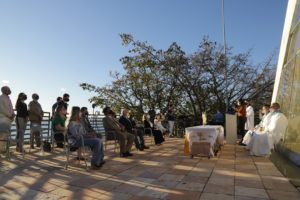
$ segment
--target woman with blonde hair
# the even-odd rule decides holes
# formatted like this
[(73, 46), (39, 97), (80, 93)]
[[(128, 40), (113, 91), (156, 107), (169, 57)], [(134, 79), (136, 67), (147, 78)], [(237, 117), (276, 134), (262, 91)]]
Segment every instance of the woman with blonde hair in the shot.
[(87, 137), (87, 134), (83, 126), (82, 126), (80, 121), (81, 117), (80, 112), (80, 108), (78, 107), (73, 107), (72, 110), (71, 115), (68, 126), (68, 143), (69, 143), (71, 147), (79, 148), (82, 144), (82, 137), (83, 139), (84, 146), (86, 146), (90, 147), (93, 152), (92, 155), (91, 163), (92, 169), (98, 169), (106, 162), (102, 159), (104, 158), (102, 141), (98, 138), (93, 138)]
[(162, 116), (161, 114), (157, 114), (154, 120), (154, 125), (155, 129), (159, 130), (164, 134), (168, 131), (162, 124)]

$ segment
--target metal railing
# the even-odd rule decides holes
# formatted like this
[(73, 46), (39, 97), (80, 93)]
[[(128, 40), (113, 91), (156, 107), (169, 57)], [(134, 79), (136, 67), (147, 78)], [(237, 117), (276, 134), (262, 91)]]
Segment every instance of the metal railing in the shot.
[[(43, 138), (51, 138), (52, 130), (51, 131), (52, 124), (52, 120), (51, 113), (49, 112), (44, 112), (44, 114), (41, 126), (42, 126), (42, 130)], [(105, 135), (105, 131), (103, 125), (102, 119), (104, 118), (104, 115), (95, 115), (91, 114), (90, 116), (89, 114), (89, 119), (91, 123), (91, 124), (95, 131), (103, 136)], [(25, 143), (29, 143), (30, 137), (30, 123), (28, 120), (24, 136), (24, 141)], [(12, 124), (11, 131), (11, 135), (12, 139), (15, 139), (17, 132), (16, 124), (15, 119)]]
[[(50, 136), (51, 132), (51, 117), (50, 112), (44, 112), (44, 113), (41, 125), (42, 129), (43, 138), (48, 138)], [(25, 143), (29, 143), (30, 135), (30, 122), (27, 122), (27, 124), (24, 136), (24, 141)], [(11, 131), (11, 136), (14, 140), (17, 134), (17, 131), (15, 119), (12, 124)]]

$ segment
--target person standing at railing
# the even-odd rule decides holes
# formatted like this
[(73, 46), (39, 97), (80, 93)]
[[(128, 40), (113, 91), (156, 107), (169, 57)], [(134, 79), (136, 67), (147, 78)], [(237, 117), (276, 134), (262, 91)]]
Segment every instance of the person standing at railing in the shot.
[(27, 124), (28, 118), (29, 113), (28, 115), (27, 105), (25, 102), (27, 99), (27, 95), (23, 92), (19, 94), (18, 97), (15, 108), (16, 108), (17, 114), (16, 122), (17, 134), (16, 139), (17, 143), (16, 150), (18, 152), (23, 152), (24, 150), (23, 148), (24, 136)]
[(59, 103), (62, 101), (62, 97), (57, 97), (57, 99), (56, 104), (55, 102), (52, 106), (52, 119), (54, 116)]
[(35, 93), (32, 95), (32, 99), (33, 99), (29, 104), (29, 111), (30, 129), (31, 129), (30, 136), (30, 146), (33, 150), (34, 148), (34, 139), (36, 142), (36, 146), (39, 147), (40, 147), (41, 143), (40, 134), (42, 134), (42, 129), (41, 124), (43, 117), (43, 111), (41, 106), (39, 102), (38, 103), (39, 95)]
[[(11, 127), (11, 124), (15, 117), (11, 100), (10, 100), (9, 96), (11, 93), (11, 91), (9, 87), (5, 86), (1, 88), (2, 95), (0, 97), (0, 140), (7, 140), (9, 136)], [(6, 141), (0, 141), (0, 152), (5, 151), (6, 151)]]
[(52, 118), (54, 117), (57, 110), (58, 106), (62, 105), (65, 108), (66, 112), (68, 108), (68, 104), (70, 96), (69, 94), (65, 93), (61, 99), (61, 97), (57, 97), (57, 102), (53, 104), (52, 109)]

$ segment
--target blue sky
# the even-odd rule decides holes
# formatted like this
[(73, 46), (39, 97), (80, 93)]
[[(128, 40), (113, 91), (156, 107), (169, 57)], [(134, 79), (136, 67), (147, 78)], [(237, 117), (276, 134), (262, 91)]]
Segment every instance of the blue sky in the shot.
[[(119, 59), (127, 54), (127, 49), (121, 45), (120, 33), (129, 33), (141, 41), (147, 41), (156, 48), (166, 49), (175, 40), (187, 54), (197, 50), (199, 43), (204, 36), (209, 36), (211, 40), (222, 43), (221, 0), (100, 0), (76, 0), (28, 1), (0, 0), (0, 85), (9, 85), (13, 91), (11, 98), (14, 105), (19, 92), (26, 92), (31, 101), (31, 94), (35, 92), (40, 94), (40, 101), (45, 111), (49, 111), (57, 96), (61, 96), (65, 92), (70, 93), (70, 106), (84, 106), (91, 107), (88, 101), (92, 94), (82, 90), (78, 85), (84, 81), (101, 87), (111, 82), (109, 75), (110, 71), (122, 71), (122, 66)], [(225, 0), (225, 12), (227, 43), (232, 46), (234, 53), (240, 53), (252, 48), (252, 63), (257, 64), (262, 62), (273, 53), (275, 49), (279, 49), (287, 4), (288, 0), (253, 0), (249, 1), (233, 0)]]

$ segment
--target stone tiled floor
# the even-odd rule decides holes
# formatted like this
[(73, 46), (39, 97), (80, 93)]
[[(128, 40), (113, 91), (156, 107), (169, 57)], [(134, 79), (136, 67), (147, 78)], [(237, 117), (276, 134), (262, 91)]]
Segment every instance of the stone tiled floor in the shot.
[(85, 170), (84, 164), (73, 160), (69, 169), (64, 170), (64, 155), (58, 150), (50, 154), (41, 155), (36, 151), (26, 154), (25, 158), (18, 154), (14, 154), (11, 161), (1, 158), (0, 169), (0, 199), (100, 199), (107, 200), (112, 199), (121, 200), (125, 199), (140, 200), (160, 199), (179, 200), (235, 200), (248, 200), (252, 199), (261, 200), (265, 199), (284, 200), (300, 200), (300, 193), (276, 168), (267, 158), (251, 157), (243, 147), (232, 145), (225, 145), (217, 157), (210, 159), (203, 157), (195, 157), (191, 159), (183, 155), (183, 139), (167, 138), (166, 144), (159, 146), (152, 145), (150, 149), (143, 152), (134, 151), (134, 156), (130, 158), (121, 158), (111, 150), (106, 151), (106, 164), (99, 170)]

